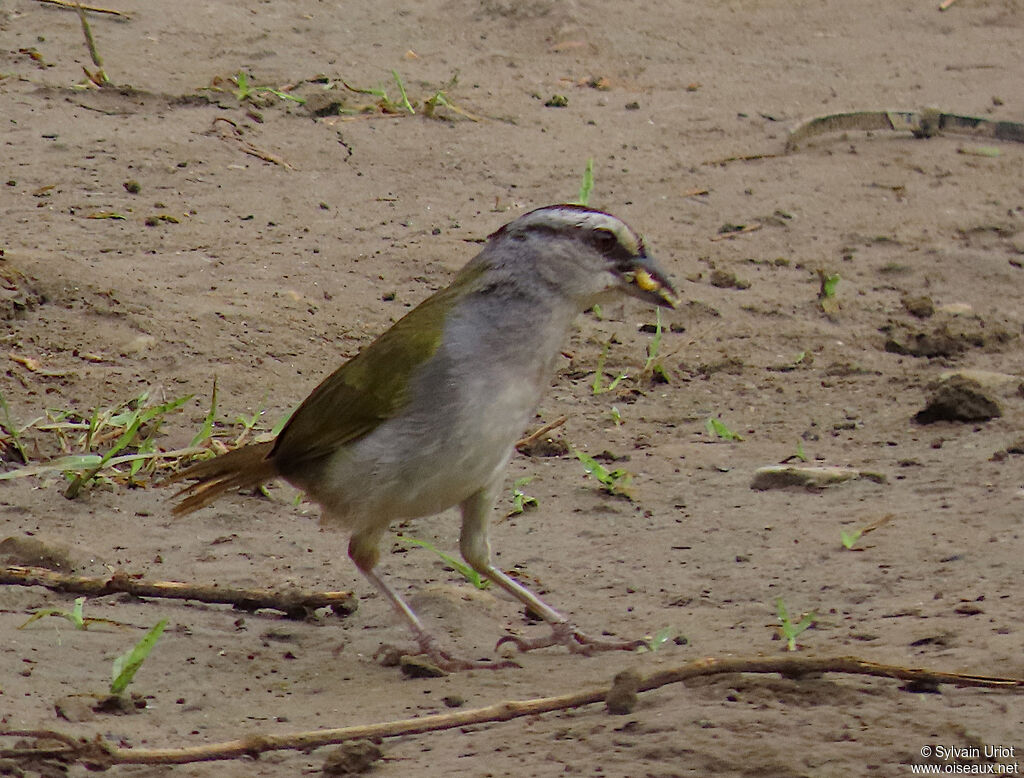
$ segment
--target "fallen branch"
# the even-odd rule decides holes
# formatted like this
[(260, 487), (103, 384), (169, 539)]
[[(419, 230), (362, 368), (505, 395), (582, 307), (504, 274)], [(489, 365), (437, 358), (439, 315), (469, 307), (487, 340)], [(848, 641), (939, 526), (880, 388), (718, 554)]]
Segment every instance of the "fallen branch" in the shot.
[(963, 135), (977, 138), (1018, 142), (1024, 142), (1024, 124), (1006, 121), (997, 121), (942, 112), (936, 109), (925, 109), (920, 111), (863, 111), (826, 115), (805, 120), (795, 127), (790, 133), (786, 146), (786, 153), (796, 151), (801, 142), (818, 135), (843, 131), (866, 131), (887, 130), (911, 132), (916, 138), (927, 138), (945, 134)]
[[(499, 722), (603, 702), (614, 688), (610, 687), (558, 696), (506, 701), (480, 708), (393, 721), (280, 735), (252, 735), (229, 741), (189, 747), (149, 749), (120, 747), (100, 739), (75, 738), (64, 733), (42, 730), (0, 730), (0, 736), (33, 738), (41, 743), (38, 750), (22, 747), (0, 750), (0, 758), (37, 758), (44, 756), (81, 762), (91, 769), (104, 769), (121, 764), (178, 764), (252, 757), (261, 753), (278, 750), (305, 750), (356, 740), (405, 736), (493, 722)], [(636, 692), (645, 692), (693, 678), (735, 673), (777, 673), (792, 680), (829, 672), (906, 680), (918, 689), (930, 689), (941, 684), (1014, 690), (1024, 689), (1024, 679), (995, 677), (945, 672), (874, 663), (852, 657), (824, 658), (798, 657), (766, 658), (707, 658), (640, 678), (635, 685)], [(67, 745), (62, 747), (52, 745), (53, 740)]]
[(22, 566), (8, 566), (0, 569), (0, 585), (41, 586), (56, 591), (95, 596), (125, 593), (141, 597), (196, 600), (209, 603), (230, 604), (240, 609), (252, 611), (263, 608), (272, 608), (283, 612), (291, 618), (303, 618), (317, 608), (331, 607), (334, 612), (343, 615), (353, 612), (357, 606), (357, 598), (350, 592), (312, 592), (299, 590), (279, 592), (262, 589), (239, 589), (214, 585), (190, 584), (172, 581), (146, 581), (123, 572), (118, 572), (109, 577), (85, 577), (56, 572), (48, 569)]

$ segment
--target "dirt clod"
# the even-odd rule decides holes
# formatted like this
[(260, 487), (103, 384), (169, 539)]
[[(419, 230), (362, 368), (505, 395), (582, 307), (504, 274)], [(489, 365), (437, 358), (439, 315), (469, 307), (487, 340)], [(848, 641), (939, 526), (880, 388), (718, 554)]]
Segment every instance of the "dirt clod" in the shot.
[(717, 288), (731, 288), (741, 290), (749, 289), (751, 285), (749, 281), (739, 278), (734, 272), (718, 269), (711, 270), (710, 279), (711, 285)]
[(37, 537), (19, 536), (10, 536), (0, 541), (0, 561), (10, 565), (15, 565), (44, 568), (67, 573), (76, 569), (72, 560), (70, 547), (59, 542), (47, 541)]
[(631, 713), (634, 709), (638, 700), (638, 690), (642, 677), (636, 670), (627, 669), (616, 675), (605, 699), (606, 706), (609, 713), (616, 715), (625, 715)]
[(941, 421), (964, 422), (986, 421), (1001, 416), (1002, 411), (998, 402), (977, 382), (959, 376), (955, 376), (937, 386), (924, 407), (913, 417), (918, 424), (929, 424)]
[(340, 745), (330, 751), (326, 757), (322, 769), (322, 774), (328, 776), (343, 776), (356, 775), (368, 772), (376, 761), (382, 758), (383, 752), (379, 746), (368, 740), (359, 740)]
[(443, 677), (448, 674), (442, 669), (424, 657), (403, 655), (399, 661), (399, 666), (404, 676), (408, 678), (434, 678)]
[(905, 296), (901, 301), (904, 307), (911, 315), (922, 319), (931, 317), (935, 312), (935, 305), (931, 298), (927, 296)]

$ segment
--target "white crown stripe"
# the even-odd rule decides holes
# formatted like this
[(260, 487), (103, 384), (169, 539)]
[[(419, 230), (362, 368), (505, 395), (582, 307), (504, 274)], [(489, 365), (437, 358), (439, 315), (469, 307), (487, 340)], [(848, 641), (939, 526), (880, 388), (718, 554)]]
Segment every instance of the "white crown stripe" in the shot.
[(624, 247), (634, 254), (639, 253), (643, 245), (641, 238), (635, 234), (631, 228), (618, 218), (604, 212), (573, 205), (558, 205), (545, 207), (526, 213), (502, 229), (528, 229), (532, 227), (540, 227), (556, 230), (568, 228), (581, 229), (604, 229), (613, 233)]

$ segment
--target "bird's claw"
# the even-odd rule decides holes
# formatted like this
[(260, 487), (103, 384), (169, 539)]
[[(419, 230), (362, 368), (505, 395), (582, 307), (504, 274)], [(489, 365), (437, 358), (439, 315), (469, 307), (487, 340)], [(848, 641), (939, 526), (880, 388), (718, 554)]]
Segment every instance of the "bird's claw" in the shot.
[(384, 666), (401, 666), (403, 657), (422, 657), (435, 667), (446, 673), (477, 669), (485, 669), (492, 670), (522, 667), (513, 660), (494, 661), (488, 660), (469, 660), (454, 655), (440, 647), (432, 637), (427, 636), (419, 640), (418, 650), (404, 650), (395, 645), (384, 644), (375, 652), (374, 657)]
[(560, 622), (552, 625), (551, 633), (547, 637), (527, 638), (515, 635), (505, 635), (497, 642), (496, 649), (506, 643), (513, 643), (520, 652), (553, 646), (565, 646), (571, 653), (589, 655), (599, 651), (622, 650), (631, 651), (647, 645), (645, 640), (610, 640), (593, 637), (584, 633), (567, 622)]

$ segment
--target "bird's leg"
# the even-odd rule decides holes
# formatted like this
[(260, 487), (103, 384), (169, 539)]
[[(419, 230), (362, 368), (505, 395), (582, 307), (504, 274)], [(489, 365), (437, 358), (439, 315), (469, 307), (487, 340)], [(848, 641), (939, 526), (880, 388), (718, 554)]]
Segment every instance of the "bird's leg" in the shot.
[(497, 662), (466, 660), (454, 656), (441, 648), (437, 641), (425, 628), (417, 615), (399, 594), (392, 589), (374, 569), (380, 556), (379, 542), (382, 531), (374, 530), (357, 533), (351, 537), (349, 545), (349, 556), (363, 575), (389, 602), (402, 617), (414, 635), (420, 654), (425, 656), (441, 669), (447, 671), (474, 669), (494, 669), (519, 666), (512, 662)]
[(508, 635), (498, 640), (498, 646), (506, 642), (513, 642), (521, 652), (556, 645), (566, 646), (573, 653), (589, 654), (595, 651), (614, 650), (633, 650), (647, 644), (642, 640), (607, 640), (590, 636), (577, 629), (567, 617), (548, 605), (532, 592), (494, 566), (490, 559), (490, 546), (488, 536), (488, 520), (494, 502), (495, 484), (476, 492), (460, 504), (462, 515), (462, 526), (460, 538), (460, 549), (463, 557), (470, 566), (502, 588), (551, 625), (551, 634), (546, 637), (531, 639)]

